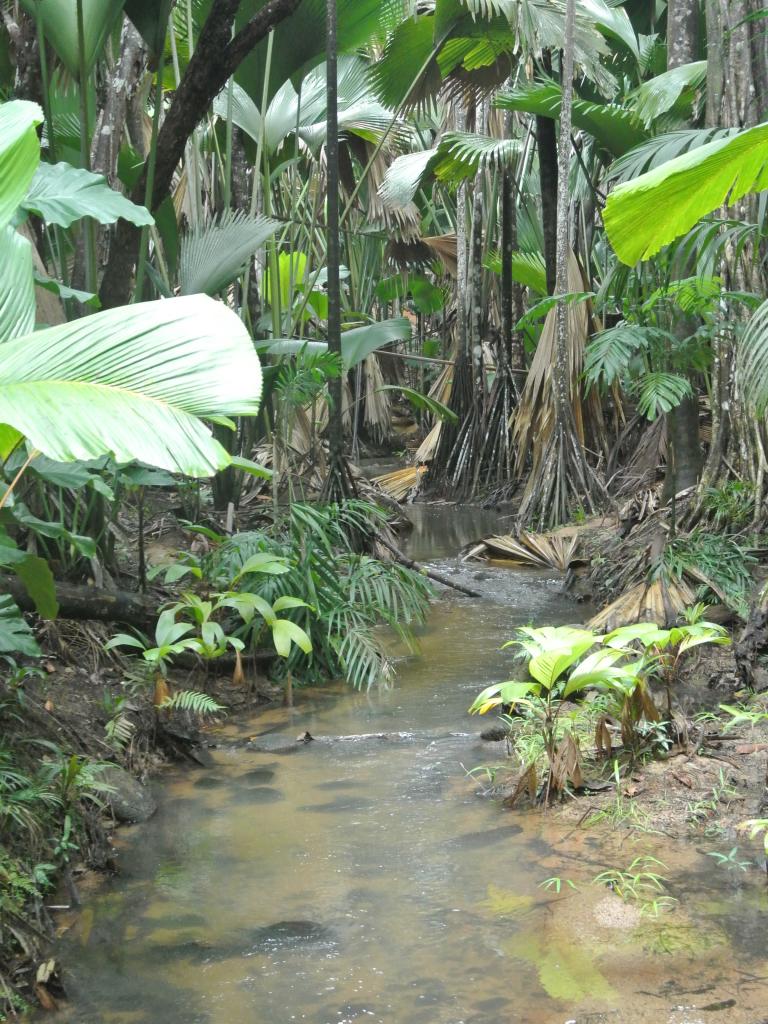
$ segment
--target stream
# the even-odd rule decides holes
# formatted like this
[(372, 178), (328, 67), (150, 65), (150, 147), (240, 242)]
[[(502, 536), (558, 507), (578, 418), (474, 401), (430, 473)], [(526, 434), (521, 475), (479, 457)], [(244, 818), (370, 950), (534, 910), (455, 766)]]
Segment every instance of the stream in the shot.
[[(552, 814), (510, 812), (481, 795), (482, 783), (467, 776), (468, 769), (503, 761), (503, 751), (478, 739), (484, 724), (466, 713), (479, 689), (505, 676), (510, 655), (498, 649), (518, 625), (579, 622), (586, 612), (563, 593), (556, 573), (456, 565), (460, 546), (499, 527), (494, 514), (451, 506), (415, 506), (407, 553), (487, 594), (481, 602), (443, 592), (421, 634), (419, 657), (400, 650), (394, 685), (362, 694), (341, 686), (299, 691), (295, 709), (276, 708), (217, 727), (213, 769), (171, 769), (153, 782), (160, 809), (149, 823), (121, 829), (115, 838), (121, 873), (94, 886), (55, 953), (64, 965), (70, 1004), (47, 1019), (75, 1024), (440, 1024), (645, 1024), (764, 1024), (768, 1019), (765, 879), (719, 868), (706, 853), (716, 842), (673, 842), (657, 835), (567, 827)], [(608, 867), (625, 867), (641, 853), (663, 858), (677, 906), (657, 920), (640, 916), (591, 878)], [(319, 741), (297, 747), (293, 741), (307, 729)], [(554, 875), (564, 880), (559, 893), (540, 884)]]

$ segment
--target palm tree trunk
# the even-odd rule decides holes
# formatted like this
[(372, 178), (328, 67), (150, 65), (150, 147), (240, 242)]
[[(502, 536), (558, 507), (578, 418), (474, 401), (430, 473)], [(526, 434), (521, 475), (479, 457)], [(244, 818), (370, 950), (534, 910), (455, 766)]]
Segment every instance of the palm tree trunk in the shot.
[(562, 56), (562, 95), (558, 157), (556, 293), (560, 297), (557, 306), (555, 360), (552, 376), (554, 423), (546, 454), (534, 471), (536, 476), (529, 484), (519, 512), (521, 520), (540, 528), (551, 527), (568, 521), (577, 507), (587, 511), (594, 511), (605, 494), (604, 489), (589, 466), (577, 432), (571, 397), (571, 381), (568, 330), (568, 306), (564, 297), (568, 293), (569, 221), (569, 178), (572, 119), (575, 19), (575, 0), (566, 0), (566, 11), (564, 49)]
[[(337, 21), (336, 0), (327, 0), (326, 15), (327, 40), (326, 67), (327, 130), (326, 137), (327, 213), (327, 251), (326, 255), (328, 312), (327, 329), (328, 352), (341, 357), (341, 315), (340, 292), (339, 174), (337, 68)], [(328, 383), (330, 404), (328, 430), (329, 454), (328, 475), (324, 486), (323, 497), (330, 501), (341, 501), (353, 492), (352, 483), (345, 463), (342, 410), (342, 376), (333, 376)]]
[[(668, 457), (664, 491), (665, 498), (673, 497), (676, 492), (695, 485), (701, 472), (702, 460), (698, 413), (698, 402), (695, 396), (683, 399), (680, 405), (667, 414)], [(667, 69), (671, 70), (681, 65), (695, 61), (698, 56), (699, 13), (697, 0), (670, 0), (667, 10)], [(695, 331), (697, 324), (692, 317), (681, 314), (675, 317), (672, 327), (674, 333), (682, 342)], [(684, 277), (693, 272), (693, 268), (686, 265), (678, 269), (677, 276)]]
[(550, 296), (556, 293), (557, 218), (558, 164), (555, 123), (551, 118), (536, 115), (536, 130), (539, 165), (539, 171), (547, 289)]

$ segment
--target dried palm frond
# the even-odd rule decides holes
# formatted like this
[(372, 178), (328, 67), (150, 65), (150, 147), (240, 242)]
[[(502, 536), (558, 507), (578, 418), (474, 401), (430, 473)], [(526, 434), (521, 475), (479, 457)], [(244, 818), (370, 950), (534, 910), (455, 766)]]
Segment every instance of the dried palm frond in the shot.
[(379, 486), (385, 493), (399, 502), (413, 499), (418, 491), (423, 476), (426, 472), (426, 466), (420, 465), (407, 467), (373, 478), (373, 482)]
[(598, 631), (609, 631), (621, 626), (643, 621), (650, 621), (665, 627), (671, 626), (685, 609), (695, 602), (695, 594), (684, 581), (667, 581), (660, 577), (650, 584), (645, 582), (633, 586), (591, 619), (587, 624), (587, 628)]
[(362, 364), (364, 407), (364, 423), (372, 437), (379, 441), (383, 441), (389, 436), (392, 424), (391, 413), (390, 392), (384, 389), (384, 380), (379, 359), (374, 353), (366, 358)]
[[(537, 480), (536, 469), (546, 456), (551, 439), (555, 421), (555, 413), (552, 369), (556, 356), (557, 308), (552, 308), (547, 314), (516, 413), (513, 428), (513, 438), (518, 455), (516, 470), (519, 477), (525, 471), (529, 451), (533, 459), (528, 488)], [(586, 439), (600, 436), (601, 413), (599, 399), (594, 388), (584, 398), (581, 381), (583, 372), (585, 346), (589, 333), (589, 310), (586, 302), (572, 303), (567, 306), (567, 330), (570, 377), (570, 396), (576, 430), (580, 443), (584, 445)], [(570, 251), (568, 261), (568, 291), (574, 293), (584, 290), (583, 276), (575, 256)]]
[(569, 533), (562, 531), (557, 534), (536, 534), (523, 531), (517, 536), (510, 534), (489, 537), (471, 548), (465, 557), (482, 557), (507, 561), (516, 564), (554, 568), (564, 572), (574, 561), (579, 542), (578, 536), (573, 532)]

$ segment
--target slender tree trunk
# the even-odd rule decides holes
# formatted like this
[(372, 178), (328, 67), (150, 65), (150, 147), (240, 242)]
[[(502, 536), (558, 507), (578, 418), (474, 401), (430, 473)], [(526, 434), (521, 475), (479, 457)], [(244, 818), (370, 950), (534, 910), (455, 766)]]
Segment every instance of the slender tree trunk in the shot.
[[(326, 160), (327, 192), (327, 236), (326, 251), (328, 308), (327, 331), (328, 352), (341, 358), (341, 314), (340, 291), (339, 172), (337, 56), (337, 21), (336, 0), (327, 0), (326, 96), (327, 100)], [(325, 500), (341, 501), (352, 493), (352, 483), (345, 463), (342, 409), (342, 377), (338, 376), (330, 378), (328, 385), (330, 404), (328, 428), (329, 456), (328, 474), (323, 493)]]
[(554, 295), (556, 291), (557, 217), (558, 171), (558, 161), (555, 122), (550, 118), (536, 115), (536, 130), (538, 149), (539, 173), (547, 289), (550, 295)]
[[(672, 498), (676, 492), (695, 485), (701, 472), (702, 458), (697, 400), (694, 386), (694, 396), (683, 399), (679, 406), (667, 413), (668, 458), (664, 489), (664, 498)], [(699, 0), (669, 0), (667, 11), (667, 70), (698, 60), (699, 16)], [(682, 344), (696, 330), (697, 324), (693, 317), (680, 313), (674, 316), (672, 331)], [(694, 272), (694, 268), (687, 264), (676, 269), (674, 276), (680, 278)]]

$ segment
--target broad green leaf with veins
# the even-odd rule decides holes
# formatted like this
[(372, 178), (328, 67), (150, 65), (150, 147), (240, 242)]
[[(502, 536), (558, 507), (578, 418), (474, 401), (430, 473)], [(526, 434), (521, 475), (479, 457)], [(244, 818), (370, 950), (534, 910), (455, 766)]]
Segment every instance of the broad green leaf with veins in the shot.
[(198, 417), (252, 415), (258, 412), (262, 372), (249, 335), (235, 313), (206, 296), (190, 296), (111, 310), (16, 339), (3, 345), (0, 362), (0, 422), (22, 432), (38, 450), (54, 460), (91, 459), (109, 453), (119, 462), (138, 461), (191, 476), (208, 476), (229, 463), (229, 456)]

